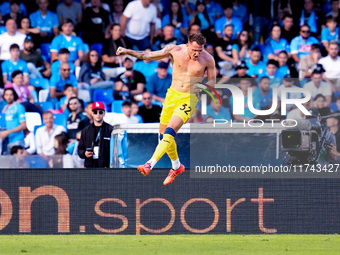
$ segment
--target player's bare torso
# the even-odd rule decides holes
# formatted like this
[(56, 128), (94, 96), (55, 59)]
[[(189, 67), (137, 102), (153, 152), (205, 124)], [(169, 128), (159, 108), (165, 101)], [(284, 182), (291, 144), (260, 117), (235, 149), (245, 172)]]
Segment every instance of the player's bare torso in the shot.
[(174, 47), (170, 52), (172, 60), (172, 66), (173, 70), (171, 87), (176, 90), (183, 93), (190, 93), (190, 86), (192, 86), (197, 82), (201, 82), (206, 70), (211, 62), (212, 57), (209, 53), (204, 50), (202, 52), (199, 56), (197, 60), (194, 60), (190, 58), (187, 52), (187, 46), (184, 44)]

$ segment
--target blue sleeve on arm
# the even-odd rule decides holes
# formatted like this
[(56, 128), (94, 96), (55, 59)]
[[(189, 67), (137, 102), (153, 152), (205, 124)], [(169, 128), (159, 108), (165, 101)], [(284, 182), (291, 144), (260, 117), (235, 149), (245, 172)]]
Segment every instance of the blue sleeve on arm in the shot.
[(18, 112), (19, 122), (22, 122), (26, 120), (25, 117), (25, 109), (23, 105), (19, 104), (18, 105)]
[(52, 87), (56, 88), (57, 86), (56, 87), (57, 83), (57, 76), (56, 75), (52, 75), (52, 77), (50, 79), (50, 87)]
[(59, 51), (59, 46), (58, 48), (59, 42), (60, 35), (57, 36), (52, 40), (51, 45), (51, 50), (54, 50)]
[(327, 36), (327, 28), (323, 28), (321, 32), (321, 41), (323, 42), (328, 41)]

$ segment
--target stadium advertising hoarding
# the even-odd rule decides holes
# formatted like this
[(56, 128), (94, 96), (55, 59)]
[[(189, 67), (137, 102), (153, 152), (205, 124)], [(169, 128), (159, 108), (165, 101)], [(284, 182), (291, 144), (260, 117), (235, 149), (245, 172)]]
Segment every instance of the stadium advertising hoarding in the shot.
[(0, 171), (0, 199), (1, 205), (0, 234), (134, 234), (138, 235), (153, 234), (250, 234), (270, 233), (327, 234), (339, 233), (340, 225), (339, 214), (340, 202), (339, 179), (191, 179), (188, 170), (168, 186), (163, 186), (162, 181), (169, 171), (156, 169), (146, 178), (133, 169), (79, 170), (72, 169), (52, 170), (20, 170), (12, 169)]

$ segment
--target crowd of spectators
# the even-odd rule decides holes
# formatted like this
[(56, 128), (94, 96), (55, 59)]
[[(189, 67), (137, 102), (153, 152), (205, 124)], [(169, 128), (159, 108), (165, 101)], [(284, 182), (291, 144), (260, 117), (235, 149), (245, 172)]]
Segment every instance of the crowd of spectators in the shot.
[[(270, 109), (274, 87), (279, 91), (285, 87), (304, 87), (311, 91), (312, 99), (305, 107), (316, 109), (321, 113), (340, 111), (340, 75), (339, 40), (340, 0), (334, 0), (172, 0), (55, 0), (0, 1), (0, 33), (1, 91), (3, 99), (0, 104), (6, 123), (0, 134), (3, 141), (2, 151), (8, 154), (13, 146), (29, 147), (29, 153), (47, 156), (57, 153), (72, 153), (83, 129), (93, 121), (91, 106), (91, 101), (102, 101), (108, 111), (107, 122), (111, 124), (158, 122), (167, 89), (171, 86), (172, 67), (170, 57), (157, 61), (141, 61), (129, 56), (117, 56), (116, 51), (119, 46), (141, 51), (161, 50), (168, 45), (186, 43), (188, 34), (201, 32), (207, 39), (206, 50), (215, 58), (217, 82), (237, 84), (247, 99), (248, 88), (253, 87), (253, 104), (256, 109)], [(221, 91), (222, 105), (218, 99), (209, 101), (206, 115), (202, 116), (199, 109), (192, 120), (200, 122), (208, 122), (215, 118), (240, 121), (258, 118), (246, 106), (244, 115), (232, 115), (233, 99), (229, 91)], [(28, 131), (24, 112), (38, 112), (42, 117), (43, 126)], [(55, 137), (63, 133), (58, 142), (63, 144), (65, 134), (69, 145), (57, 150), (54, 145)], [(297, 110), (291, 107), (288, 116), (304, 118)], [(25, 140), (36, 141), (35, 145), (30, 144), (25, 146)], [(301, 94), (291, 94), (289, 98), (300, 98)], [(60, 118), (65, 121), (54, 124)]]

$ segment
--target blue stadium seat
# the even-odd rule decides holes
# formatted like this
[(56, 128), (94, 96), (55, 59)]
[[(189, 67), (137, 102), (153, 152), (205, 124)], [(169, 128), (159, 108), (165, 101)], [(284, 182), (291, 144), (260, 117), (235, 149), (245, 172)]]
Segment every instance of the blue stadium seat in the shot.
[(30, 93), (33, 98), (35, 103), (38, 103), (38, 96), (36, 91), (34, 90), (30, 90)]
[(95, 50), (99, 53), (100, 57), (102, 54), (103, 44), (101, 43), (94, 43), (96, 44), (92, 44), (91, 49)]
[(64, 114), (54, 114), (54, 122), (56, 125), (60, 125), (64, 126), (64, 127), (67, 131), (67, 116)]
[(334, 98), (336, 99), (339, 95), (340, 97), (340, 91), (336, 91), (334, 94)]
[(163, 105), (161, 102), (157, 101), (152, 101), (153, 106), (154, 105), (157, 105), (161, 107), (162, 109)]
[(331, 113), (332, 112), (337, 112), (339, 110), (337, 104), (336, 106), (336, 102), (332, 102), (330, 106)]
[(134, 116), (137, 117), (138, 121), (138, 123), (143, 123), (143, 120), (141, 116), (137, 114), (137, 115)]
[(42, 102), (38, 103), (44, 111), (51, 110), (55, 109), (54, 108), (54, 107), (53, 103), (49, 101), (44, 101), (46, 102)]
[(51, 53), (50, 51), (51, 47), (51, 43), (42, 43), (40, 46), (42, 57), (48, 62), (52, 61), (51, 60)]
[(111, 107), (113, 112), (116, 113), (122, 113), (122, 112), (121, 108), (123, 103), (124, 103), (124, 100), (116, 100), (115, 102), (114, 100)]
[(5, 113), (0, 113), (0, 128), (6, 128), (6, 124)]
[(45, 160), (41, 157), (37, 155), (33, 155), (35, 156), (29, 156), (25, 157), (25, 161), (28, 163), (30, 168), (48, 168), (48, 166)]
[(33, 134), (36, 135), (36, 133), (37, 129), (45, 125), (46, 124), (40, 124), (42, 125), (38, 125), (34, 126)]
[[(114, 100), (113, 95), (113, 89), (95, 89), (93, 93), (93, 101), (98, 101), (102, 102), (108, 106), (110, 106)], [(110, 110), (109, 108), (108, 111)]]
[(36, 78), (34, 79), (30, 78), (29, 80), (29, 84), (35, 87), (41, 87), (43, 89), (49, 89), (49, 80), (45, 78)]
[(26, 122), (26, 126), (29, 131), (32, 132), (34, 131), (34, 127), (37, 125), (41, 125), (42, 123), (42, 119), (40, 114), (36, 112), (26, 112), (25, 114)]
[(258, 47), (260, 49), (262, 56), (264, 53), (264, 45), (262, 44), (258, 44), (256, 45), (255, 45), (251, 47), (252, 49), (256, 47)]

